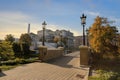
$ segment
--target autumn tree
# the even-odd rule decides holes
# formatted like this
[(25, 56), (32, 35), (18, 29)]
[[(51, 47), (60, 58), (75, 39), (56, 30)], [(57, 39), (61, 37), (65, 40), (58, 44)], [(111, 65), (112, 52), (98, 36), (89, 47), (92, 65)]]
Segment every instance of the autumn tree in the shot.
[(8, 34), (7, 36), (6, 34), (5, 41), (8, 41), (12, 43), (15, 39), (13, 35), (12, 34)]
[(118, 46), (118, 51), (120, 55), (120, 34), (118, 34), (118, 44), (117, 42)]
[(54, 41), (56, 44), (59, 40), (60, 42), (60, 37), (54, 37)]
[(57, 47), (61, 46), (64, 47), (65, 47), (66, 40), (67, 39), (61, 36), (60, 38), (60, 36), (56, 36), (55, 38), (54, 36), (54, 42), (57, 43)]
[(104, 54), (108, 54), (113, 53), (115, 56), (116, 54), (117, 48), (118, 47), (114, 44), (116, 40), (117, 30), (115, 26), (111, 26), (109, 22), (106, 18), (103, 18), (98, 16), (98, 18), (97, 16), (92, 26), (90, 27), (89, 32), (89, 39), (90, 47), (92, 48), (93, 52), (98, 54), (99, 56), (103, 57)]

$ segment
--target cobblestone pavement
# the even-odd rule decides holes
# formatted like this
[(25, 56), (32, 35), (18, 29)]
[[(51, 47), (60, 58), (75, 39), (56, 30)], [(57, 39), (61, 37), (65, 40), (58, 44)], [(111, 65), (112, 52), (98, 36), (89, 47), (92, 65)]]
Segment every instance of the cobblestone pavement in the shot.
[(0, 80), (87, 80), (87, 77), (89, 69), (87, 68), (83, 68), (79, 67), (79, 52), (73, 52), (75, 53), (68, 54), (60, 58), (55, 59), (47, 62), (37, 62), (24, 65), (17, 67), (13, 69), (7, 71), (3, 71), (3, 73), (1, 73), (2, 77), (0, 77)]

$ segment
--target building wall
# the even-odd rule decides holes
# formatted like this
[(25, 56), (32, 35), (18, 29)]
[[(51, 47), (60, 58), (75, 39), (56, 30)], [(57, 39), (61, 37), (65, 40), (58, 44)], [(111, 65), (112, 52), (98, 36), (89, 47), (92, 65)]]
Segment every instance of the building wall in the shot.
[[(74, 39), (74, 46), (75, 48), (79, 48), (80, 45), (83, 45), (83, 36), (75, 36)], [(87, 37), (85, 35), (85, 45), (87, 45)]]
[[(46, 29), (45, 32), (45, 41), (48, 42), (53, 42), (54, 36), (54, 32), (52, 30)], [(43, 30), (39, 31), (38, 30), (37, 34), (39, 38), (39, 40), (43, 41), (42, 40), (43, 34)]]
[[(69, 47), (73, 47), (74, 46), (74, 42), (73, 39), (74, 41), (73, 33), (69, 31), (63, 30), (58, 30), (54, 31), (47, 29), (45, 31), (45, 36), (46, 42), (54, 42), (53, 39), (54, 41), (54, 37), (61, 37), (62, 35), (62, 38), (68, 38), (67, 43), (67, 44)], [(42, 29), (41, 31), (38, 31), (37, 34), (40, 40), (41, 38), (42, 40), (43, 33)]]
[(38, 38), (37, 34), (31, 33), (29, 33), (30, 37), (31, 37), (32, 41), (30, 48), (30, 50), (38, 49), (37, 48), (37, 42), (39, 42), (39, 36)]
[(63, 30), (56, 30), (55, 32), (55, 36), (61, 36), (63, 38), (67, 38), (67, 46), (69, 47), (73, 47), (74, 46), (74, 42), (73, 39), (74, 41), (73, 33), (69, 31)]

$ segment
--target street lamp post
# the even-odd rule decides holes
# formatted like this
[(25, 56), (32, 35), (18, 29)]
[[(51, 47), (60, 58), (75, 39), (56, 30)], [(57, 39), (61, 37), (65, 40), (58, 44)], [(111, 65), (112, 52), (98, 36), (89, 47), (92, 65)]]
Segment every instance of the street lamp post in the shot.
[(70, 31), (68, 29), (68, 52), (69, 50), (69, 38), (70, 40), (69, 35)]
[(81, 18), (80, 16), (81, 21), (81, 25), (83, 25), (83, 45), (85, 45), (85, 33), (84, 29), (86, 22), (86, 18), (87, 18), (83, 13)]
[(44, 44), (45, 40), (45, 26), (47, 25), (45, 21), (42, 23), (43, 27), (43, 36), (42, 45), (45, 46), (45, 42)]
[(60, 30), (60, 45), (62, 48), (62, 32)]

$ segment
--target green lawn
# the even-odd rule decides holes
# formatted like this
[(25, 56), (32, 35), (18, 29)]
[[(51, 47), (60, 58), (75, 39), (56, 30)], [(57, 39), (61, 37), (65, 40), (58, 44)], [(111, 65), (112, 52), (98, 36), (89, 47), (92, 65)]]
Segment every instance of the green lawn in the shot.
[(21, 66), (19, 65), (2, 65), (1, 67), (0, 65), (0, 69), (2, 69), (2, 71), (9, 70), (18, 66)]
[(95, 72), (96, 75), (91, 76), (90, 75), (89, 80), (120, 80), (120, 59), (103, 59), (101, 60), (96, 63), (92, 65), (92, 69), (96, 71)]
[(3, 61), (1, 61), (0, 66), (0, 67), (4, 72), (4, 70), (8, 70), (14, 68), (23, 64), (31, 63), (36, 61), (37, 60), (39, 59), (37, 58), (31, 58), (25, 59), (21, 58), (17, 58), (13, 60)]

